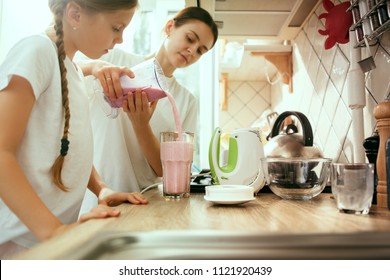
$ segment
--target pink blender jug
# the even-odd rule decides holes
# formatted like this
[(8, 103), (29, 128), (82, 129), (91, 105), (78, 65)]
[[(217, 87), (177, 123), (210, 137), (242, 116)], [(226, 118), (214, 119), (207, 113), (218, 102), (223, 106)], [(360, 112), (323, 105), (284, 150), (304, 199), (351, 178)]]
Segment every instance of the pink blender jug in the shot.
[(109, 118), (116, 118), (118, 115), (123, 102), (127, 97), (129, 92), (135, 92), (136, 89), (140, 89), (145, 92), (146, 92), (149, 102), (151, 102), (167, 96), (166, 92), (167, 90), (167, 83), (161, 67), (156, 59), (152, 58), (137, 65), (131, 69), (136, 76), (132, 79), (124, 74), (120, 79), (123, 91), (123, 97), (112, 99), (105, 95), (98, 79), (94, 81), (95, 94), (98, 99), (102, 109)]

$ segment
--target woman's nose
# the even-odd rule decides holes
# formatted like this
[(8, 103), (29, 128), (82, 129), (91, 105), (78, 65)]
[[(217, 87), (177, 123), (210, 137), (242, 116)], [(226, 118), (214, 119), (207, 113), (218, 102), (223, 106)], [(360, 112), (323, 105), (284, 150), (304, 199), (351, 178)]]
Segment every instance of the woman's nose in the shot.
[(195, 55), (196, 51), (196, 46), (189, 46), (187, 50), (189, 54), (190, 53), (193, 57)]
[(117, 36), (114, 40), (115, 44), (119, 44), (123, 43), (123, 35), (121, 32), (121, 34)]

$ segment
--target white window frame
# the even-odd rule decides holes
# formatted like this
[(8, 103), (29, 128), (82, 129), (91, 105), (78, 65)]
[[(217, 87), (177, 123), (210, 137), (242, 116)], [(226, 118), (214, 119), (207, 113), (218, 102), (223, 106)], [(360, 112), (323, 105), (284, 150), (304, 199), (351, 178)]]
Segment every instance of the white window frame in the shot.
[(33, 34), (44, 32), (52, 21), (53, 17), (48, 5), (48, 0), (0, 0), (0, 7), (0, 63), (2, 62), (10, 49), (15, 43), (24, 37)]

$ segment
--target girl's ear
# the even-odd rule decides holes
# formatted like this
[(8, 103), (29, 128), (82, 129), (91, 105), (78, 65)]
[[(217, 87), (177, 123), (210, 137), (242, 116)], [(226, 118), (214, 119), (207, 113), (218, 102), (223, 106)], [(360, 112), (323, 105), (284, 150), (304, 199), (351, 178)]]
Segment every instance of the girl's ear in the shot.
[(172, 19), (168, 21), (165, 26), (165, 33), (168, 35), (166, 36), (170, 36), (171, 33), (173, 29), (174, 25), (174, 19), (173, 21)]
[(67, 7), (65, 13), (66, 18), (69, 23), (69, 24), (73, 29), (77, 29), (80, 25), (81, 11), (81, 7), (74, 2), (75, 1), (70, 1), (67, 5)]

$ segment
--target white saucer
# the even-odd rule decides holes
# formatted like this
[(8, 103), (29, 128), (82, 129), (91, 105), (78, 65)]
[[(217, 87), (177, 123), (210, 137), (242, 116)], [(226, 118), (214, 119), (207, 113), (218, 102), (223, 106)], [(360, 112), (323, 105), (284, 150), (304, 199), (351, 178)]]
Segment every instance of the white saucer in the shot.
[(212, 186), (205, 186), (205, 194), (204, 199), (208, 201), (212, 202), (216, 204), (228, 204), (232, 205), (237, 204), (242, 204), (251, 201), (255, 199), (254, 192), (253, 188), (245, 185), (216, 185)]
[(254, 197), (250, 199), (236, 200), (227, 200), (215, 199), (204, 196), (204, 199), (207, 201), (217, 204), (234, 205), (242, 204), (251, 201), (256, 199)]

